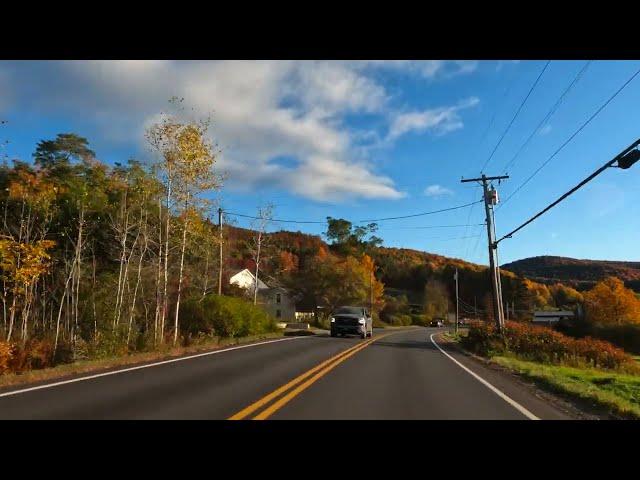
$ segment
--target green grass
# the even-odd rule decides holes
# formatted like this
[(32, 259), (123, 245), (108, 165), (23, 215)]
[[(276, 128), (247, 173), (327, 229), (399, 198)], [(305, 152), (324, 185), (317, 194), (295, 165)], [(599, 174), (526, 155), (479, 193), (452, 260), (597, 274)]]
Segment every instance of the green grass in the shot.
[(558, 365), (553, 365), (521, 360), (513, 357), (495, 356), (491, 360), (555, 391), (593, 402), (615, 414), (640, 420), (640, 376), (618, 373), (587, 368), (577, 368)]

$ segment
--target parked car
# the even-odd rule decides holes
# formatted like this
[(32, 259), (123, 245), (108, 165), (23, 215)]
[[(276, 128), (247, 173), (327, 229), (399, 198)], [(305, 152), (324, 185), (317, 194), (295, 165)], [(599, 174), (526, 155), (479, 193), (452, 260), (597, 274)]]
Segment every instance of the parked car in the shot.
[(363, 307), (347, 306), (337, 308), (332, 314), (330, 326), (330, 334), (332, 338), (338, 335), (354, 334), (359, 335), (363, 339), (367, 337), (372, 337), (373, 331), (372, 318), (367, 309)]

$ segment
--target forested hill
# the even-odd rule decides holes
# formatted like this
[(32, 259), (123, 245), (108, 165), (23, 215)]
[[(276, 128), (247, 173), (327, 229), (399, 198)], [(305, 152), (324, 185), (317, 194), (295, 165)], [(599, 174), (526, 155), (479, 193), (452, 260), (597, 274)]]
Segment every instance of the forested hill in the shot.
[[(287, 276), (297, 285), (318, 280), (313, 277), (319, 273), (312, 265), (319, 258), (328, 258), (344, 259), (350, 256), (358, 256), (365, 253), (374, 260), (376, 279), (382, 282), (387, 295), (406, 294), (412, 303), (421, 303), (425, 287), (428, 281), (433, 280), (441, 282), (448, 289), (453, 289), (453, 277), (456, 267), (460, 273), (460, 293), (467, 301), (474, 303), (474, 296), (480, 305), (489, 291), (485, 273), (486, 267), (461, 260), (417, 250), (360, 244), (354, 248), (339, 244), (326, 242), (321, 236), (289, 231), (279, 231), (268, 234), (261, 268), (264, 274), (286, 281)], [(225, 235), (227, 239), (225, 268), (226, 272), (225, 277), (243, 268), (255, 268), (251, 248), (253, 232), (247, 229), (228, 226)], [(503, 277), (515, 277), (509, 272), (503, 272)]]
[(616, 276), (625, 282), (626, 286), (640, 293), (640, 262), (592, 260), (553, 256), (538, 256), (527, 258), (506, 264), (501, 267), (520, 275), (524, 276), (539, 282), (549, 284), (560, 282), (570, 285), (580, 290), (586, 289), (608, 276)]

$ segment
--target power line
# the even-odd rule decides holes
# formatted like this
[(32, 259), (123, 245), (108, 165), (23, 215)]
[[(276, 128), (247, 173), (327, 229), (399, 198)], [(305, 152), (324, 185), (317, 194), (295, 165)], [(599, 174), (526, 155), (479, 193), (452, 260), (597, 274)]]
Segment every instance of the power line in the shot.
[(481, 235), (477, 235), (473, 236), (463, 236), (446, 238), (436, 237), (427, 237), (427, 239), (441, 240), (444, 241), (457, 240), (462, 239), (479, 237)]
[(624, 89), (640, 72), (639, 68), (613, 95), (609, 97), (607, 101), (598, 108), (565, 142), (545, 161), (521, 184), (497, 207), (500, 208), (505, 204), (521, 189), (545, 167), (553, 158), (585, 128), (613, 99), (624, 90)]
[[(467, 207), (474, 204), (483, 201), (478, 199), (478, 201), (463, 205), (437, 210), (402, 216), (377, 219), (362, 220), (359, 222), (373, 222), (409, 218), (422, 216), (450, 211)], [(326, 224), (328, 221), (295, 220), (269, 219), (270, 222), (283, 223), (308, 224)], [(262, 219), (261, 217), (225, 211), (225, 215), (254, 219)], [(425, 227), (415, 227), (418, 228), (443, 228), (449, 226), (427, 226)], [(459, 225), (463, 227), (467, 225)]]
[(475, 203), (479, 203), (484, 200), (478, 200), (478, 201), (458, 206), (437, 210), (415, 214), (401, 216), (381, 218), (377, 219), (372, 219), (362, 220), (359, 222), (374, 222), (392, 220), (408, 218), (416, 217), (445, 212), (463, 208), (473, 205)]
[(612, 167), (618, 161), (618, 168), (628, 168), (640, 158), (640, 151), (634, 150), (640, 143), (640, 139), (637, 140), (611, 160), (606, 163), (570, 190), (518, 227), (494, 242), (495, 245), (507, 238), (511, 238), (514, 234), (535, 220), (590, 181), (607, 169)]
[[(478, 149), (483, 143), (494, 122), (498, 112), (502, 107), (504, 102), (512, 88), (518, 76), (515, 71), (512, 76), (500, 99), (499, 107), (494, 110), (489, 123), (483, 133), (478, 142)], [(466, 224), (470, 223), (472, 214), (475, 207), (475, 203), (470, 206)], [(469, 249), (469, 241), (463, 243), (463, 248), (466, 246), (464, 257), (467, 256)], [(476, 189), (480, 186), (471, 186), (466, 188)], [(465, 228), (464, 236), (466, 236), (468, 232), (468, 228)], [(476, 194), (473, 191), (471, 198)]]
[[(326, 224), (326, 221), (307, 221), (291, 220), (273, 219), (269, 219), (268, 218), (269, 222), (284, 223), (307, 224)], [(259, 217), (230, 212), (224, 211), (225, 215), (229, 215), (239, 217), (255, 219), (261, 220), (264, 218)]]
[(379, 230), (383, 230), (387, 228), (400, 229), (424, 229), (447, 228), (457, 228), (475, 226), (482, 226), (485, 224), (469, 224), (447, 225), (442, 225), (420, 226), (397, 227), (383, 227)]
[(520, 112), (524, 106), (527, 100), (537, 85), (542, 76), (550, 63), (550, 60), (548, 60), (540, 73), (531, 87), (529, 91), (521, 103), (515, 114), (500, 138), (490, 155), (485, 162), (480, 172), (483, 172), (495, 153), (518, 116)]
[(502, 107), (502, 103), (507, 96), (514, 84), (517, 77), (518, 77), (515, 72), (512, 78), (500, 99), (500, 107), (495, 109), (491, 118), (478, 143), (478, 146), (482, 145), (482, 144), (491, 128), (493, 124), (498, 112)]
[(505, 174), (511, 165), (512, 166), (520, 154), (526, 147), (535, 135), (540, 129), (553, 115), (559, 107), (570, 90), (577, 84), (584, 74), (589, 66), (592, 62), (590, 59), (576, 75), (546, 115), (536, 127), (510, 161), (506, 165), (504, 170)]

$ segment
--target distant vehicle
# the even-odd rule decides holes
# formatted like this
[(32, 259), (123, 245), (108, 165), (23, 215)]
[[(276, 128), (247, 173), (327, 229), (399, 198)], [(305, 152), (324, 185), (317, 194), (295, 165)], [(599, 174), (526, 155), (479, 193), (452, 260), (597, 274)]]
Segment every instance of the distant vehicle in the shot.
[(373, 331), (372, 318), (367, 309), (363, 307), (344, 306), (336, 309), (332, 314), (330, 326), (330, 334), (332, 338), (338, 335), (354, 334), (359, 335), (363, 339), (367, 337), (372, 337)]
[(430, 322), (430, 326), (433, 327), (442, 327), (444, 324), (445, 323), (441, 320), (439, 319), (435, 319)]

